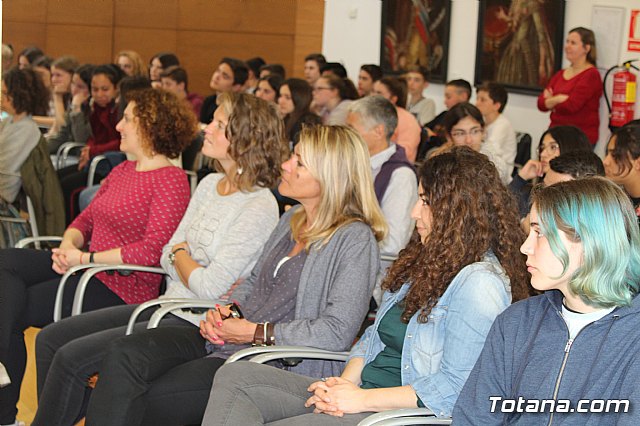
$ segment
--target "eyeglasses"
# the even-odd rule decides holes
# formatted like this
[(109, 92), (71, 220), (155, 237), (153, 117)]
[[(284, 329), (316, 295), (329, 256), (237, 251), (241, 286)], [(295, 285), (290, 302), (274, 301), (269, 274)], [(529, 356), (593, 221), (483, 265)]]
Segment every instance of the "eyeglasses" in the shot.
[(330, 87), (315, 87), (311, 90), (315, 91), (326, 90), (332, 90), (332, 88)]
[(550, 142), (547, 144), (541, 144), (539, 147), (539, 153), (541, 153), (546, 150), (548, 149), (551, 153), (554, 153), (559, 151), (559, 145), (557, 142), (553, 141), (554, 142)]
[(484, 131), (479, 127), (475, 127), (477, 128), (473, 128), (467, 132), (468, 131), (460, 130), (455, 130), (451, 132), (451, 137), (454, 139), (460, 140), (464, 139), (469, 135), (473, 137), (477, 137), (482, 135)]

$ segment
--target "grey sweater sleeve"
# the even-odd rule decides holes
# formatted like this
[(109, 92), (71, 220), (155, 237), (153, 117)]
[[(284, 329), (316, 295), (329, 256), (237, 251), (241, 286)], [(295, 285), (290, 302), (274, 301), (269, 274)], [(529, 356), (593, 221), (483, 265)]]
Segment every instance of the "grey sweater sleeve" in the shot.
[(329, 350), (342, 351), (348, 349), (353, 341), (368, 309), (379, 266), (379, 255), (377, 243), (369, 226), (359, 221), (345, 226), (337, 232), (326, 245), (317, 251), (312, 251), (303, 269), (296, 306), (296, 319), (290, 322), (275, 324), (276, 345), (306, 345)]
[(58, 148), (63, 144), (67, 142), (76, 142), (86, 144), (92, 133), (90, 123), (87, 115), (84, 111), (76, 112), (67, 111), (65, 114), (65, 122), (58, 132), (58, 133), (48, 139), (49, 153), (53, 155), (57, 153)]

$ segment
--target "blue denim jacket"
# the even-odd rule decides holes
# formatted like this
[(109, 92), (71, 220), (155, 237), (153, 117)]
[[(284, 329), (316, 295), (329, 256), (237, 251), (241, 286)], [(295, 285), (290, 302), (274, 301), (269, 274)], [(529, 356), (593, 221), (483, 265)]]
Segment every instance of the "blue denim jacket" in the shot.
[[(509, 306), (511, 299), (509, 280), (497, 259), (492, 253), (488, 253), (482, 261), (466, 266), (457, 274), (430, 313), (426, 323), (417, 322), (419, 312), (412, 317), (407, 327), (402, 354), (402, 385), (411, 385), (422, 402), (439, 417), (450, 417), (456, 400), (482, 349), (487, 335), (496, 316)], [(375, 323), (370, 326), (352, 349), (349, 358), (361, 357), (369, 364), (384, 348), (377, 331), (380, 321), (392, 306), (403, 299), (411, 286), (405, 283), (397, 293), (385, 292)]]

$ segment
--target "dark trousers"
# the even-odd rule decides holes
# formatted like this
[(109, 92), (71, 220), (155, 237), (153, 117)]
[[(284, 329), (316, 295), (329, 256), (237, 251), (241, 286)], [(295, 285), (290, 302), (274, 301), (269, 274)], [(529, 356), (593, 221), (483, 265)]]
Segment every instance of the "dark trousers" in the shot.
[[(87, 385), (87, 380), (96, 373), (101, 372), (103, 359), (109, 343), (125, 335), (126, 325), (131, 314), (138, 305), (122, 305), (98, 310), (71, 317), (45, 327), (38, 335), (36, 342), (38, 389), (39, 405), (32, 426), (44, 425), (49, 426), (66, 426), (75, 424), (86, 413), (86, 405), (91, 392)], [(147, 321), (156, 308), (150, 308), (140, 315), (134, 331), (139, 332), (146, 330)], [(183, 320), (169, 315), (161, 324), (190, 324)]]
[[(24, 330), (30, 326), (43, 327), (53, 321), (53, 309), (60, 276), (52, 270), (51, 252), (22, 249), (1, 249), (0, 254), (0, 360), (5, 366), (12, 381), (10, 385), (0, 389), (0, 424), (8, 424), (14, 422), (17, 411), (16, 407), (26, 364), (26, 350), (24, 342)], [(125, 303), (121, 299), (94, 277), (87, 288), (83, 309), (87, 311)], [(71, 277), (65, 288), (63, 310), (63, 316), (70, 314), (76, 287), (79, 277)]]
[(67, 227), (71, 222), (79, 213), (79, 192), (86, 187), (88, 175), (87, 168), (79, 171), (77, 165), (72, 165), (63, 168), (57, 171), (63, 193), (65, 206), (66, 221)]
[(110, 343), (102, 365), (101, 375), (90, 399), (86, 422), (87, 426), (122, 425), (178, 425), (201, 424), (215, 373), (224, 362), (224, 359), (209, 357), (205, 358), (205, 341), (200, 335), (198, 327), (189, 324), (185, 326), (168, 326), (146, 331), (117, 339)]

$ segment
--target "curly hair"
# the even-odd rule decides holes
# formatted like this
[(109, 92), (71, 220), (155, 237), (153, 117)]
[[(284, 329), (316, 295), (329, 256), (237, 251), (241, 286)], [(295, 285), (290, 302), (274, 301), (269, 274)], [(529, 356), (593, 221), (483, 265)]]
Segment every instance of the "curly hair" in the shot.
[(4, 73), (2, 78), (7, 90), (7, 94), (16, 113), (21, 113), (25, 112), (31, 115), (41, 115), (48, 110), (50, 92), (45, 86), (39, 74), (31, 68), (25, 69), (20, 69), (16, 66), (11, 68)]
[(145, 148), (150, 151), (163, 155), (169, 158), (177, 158), (182, 151), (192, 142), (198, 131), (197, 121), (193, 113), (185, 103), (181, 101), (173, 94), (160, 89), (145, 89), (141, 90), (135, 90), (128, 93), (129, 102), (135, 102), (133, 111), (138, 120), (138, 126), (143, 144), (148, 144)]
[[(236, 173), (233, 181), (241, 191), (250, 191), (256, 186), (267, 188), (274, 188), (280, 176), (280, 168), (289, 153), (284, 134), (284, 125), (278, 114), (276, 106), (269, 103), (252, 95), (243, 93), (226, 92), (218, 96), (219, 106), (228, 118), (225, 135), (230, 143), (228, 150), (229, 155), (236, 163)], [(221, 167), (216, 161), (216, 170), (222, 171)]]
[(420, 197), (430, 206), (432, 214), (431, 230), (423, 243), (416, 233), (391, 267), (382, 288), (395, 292), (406, 282), (411, 282), (411, 287), (405, 299), (402, 319), (405, 323), (420, 310), (418, 321), (426, 323), (430, 312), (456, 275), (466, 266), (482, 260), (488, 251), (493, 251), (510, 280), (512, 299), (516, 301), (527, 297), (530, 293), (524, 259), (518, 250), (525, 238), (520, 228), (515, 200), (506, 187), (502, 185), (496, 168), (485, 156), (466, 147), (455, 147), (450, 150), (427, 160), (419, 170), (419, 179), (423, 192)]

